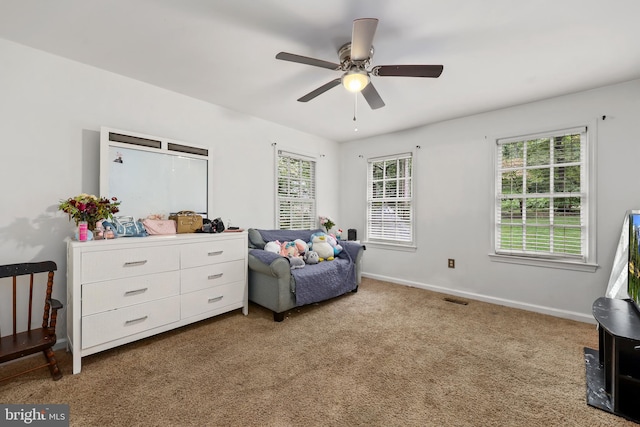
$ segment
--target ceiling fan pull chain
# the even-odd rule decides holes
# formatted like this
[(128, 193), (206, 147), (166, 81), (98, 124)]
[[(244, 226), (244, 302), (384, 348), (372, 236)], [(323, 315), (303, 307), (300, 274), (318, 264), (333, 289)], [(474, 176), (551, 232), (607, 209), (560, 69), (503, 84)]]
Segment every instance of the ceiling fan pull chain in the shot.
[[(356, 120), (357, 110), (357, 105), (358, 93), (354, 93), (354, 114), (353, 119), (355, 125)], [(355, 133), (356, 132), (358, 131), (357, 124), (354, 129)]]
[(355, 93), (354, 100), (354, 115), (353, 119), (354, 123), (356, 121), (357, 107), (357, 93)]

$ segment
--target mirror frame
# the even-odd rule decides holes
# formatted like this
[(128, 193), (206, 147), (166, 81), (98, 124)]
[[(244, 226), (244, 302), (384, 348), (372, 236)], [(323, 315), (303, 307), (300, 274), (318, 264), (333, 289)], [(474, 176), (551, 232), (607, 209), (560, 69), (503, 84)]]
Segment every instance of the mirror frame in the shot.
[[(116, 197), (120, 200), (125, 201), (121, 194), (110, 194), (110, 172), (112, 160), (109, 153), (111, 147), (121, 148), (146, 152), (205, 160), (207, 174), (205, 178), (206, 198), (206, 205), (207, 211), (203, 216), (207, 218), (212, 211), (212, 201), (210, 180), (212, 176), (212, 162), (211, 149), (209, 148), (166, 138), (102, 126), (100, 133), (100, 196), (105, 197)], [(121, 215), (130, 215), (129, 213), (122, 211)], [(153, 177), (149, 177), (149, 182), (153, 182)]]

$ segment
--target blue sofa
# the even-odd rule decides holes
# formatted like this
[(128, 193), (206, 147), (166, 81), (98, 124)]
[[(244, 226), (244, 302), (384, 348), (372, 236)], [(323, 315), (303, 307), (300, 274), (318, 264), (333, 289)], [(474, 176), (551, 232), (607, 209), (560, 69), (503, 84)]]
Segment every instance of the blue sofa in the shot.
[(324, 261), (317, 264), (308, 264), (303, 268), (291, 269), (289, 259), (264, 249), (266, 242), (278, 240), (282, 242), (300, 239), (309, 243), (311, 235), (322, 230), (270, 230), (248, 229), (249, 240), (248, 274), (249, 300), (273, 311), (275, 321), (279, 322), (283, 320), (286, 312), (292, 308), (322, 301), (350, 292), (356, 292), (361, 280), (361, 261), (365, 247), (359, 243), (347, 241), (339, 241), (343, 249), (333, 261)]

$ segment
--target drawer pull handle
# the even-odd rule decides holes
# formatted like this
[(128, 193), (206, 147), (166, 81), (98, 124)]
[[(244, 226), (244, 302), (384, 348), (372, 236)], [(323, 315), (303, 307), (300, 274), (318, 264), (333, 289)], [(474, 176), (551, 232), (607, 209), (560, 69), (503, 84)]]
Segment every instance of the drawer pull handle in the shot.
[(145, 315), (145, 316), (138, 318), (130, 320), (125, 321), (125, 325), (128, 325), (139, 322), (146, 320), (149, 317)]
[(126, 267), (137, 266), (143, 265), (147, 263), (147, 260), (140, 260), (142, 261), (125, 262), (124, 266)]
[(223, 276), (223, 273), (217, 273), (219, 274), (210, 275), (209, 274), (208, 279), (211, 280), (219, 278)]
[(640, 346), (634, 346), (634, 350), (640, 350)]
[(208, 303), (211, 303), (219, 301), (223, 299), (223, 296), (219, 296), (217, 297), (209, 298)]
[(215, 256), (220, 255), (224, 252), (221, 250), (220, 251), (210, 252), (209, 251), (208, 256)]
[(147, 288), (142, 288), (140, 289), (128, 291), (125, 292), (125, 296), (130, 296), (143, 293), (147, 291), (149, 289)]

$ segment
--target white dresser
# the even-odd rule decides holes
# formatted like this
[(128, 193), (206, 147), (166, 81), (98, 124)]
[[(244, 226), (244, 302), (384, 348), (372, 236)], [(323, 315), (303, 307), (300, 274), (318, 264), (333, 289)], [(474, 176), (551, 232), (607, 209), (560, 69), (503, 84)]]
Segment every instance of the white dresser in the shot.
[(80, 373), (82, 357), (240, 308), (248, 315), (247, 258), (247, 232), (226, 232), (218, 234), (183, 234), (82, 242), (72, 241), (68, 243), (67, 264), (67, 328), (68, 347), (73, 354), (73, 374)]

